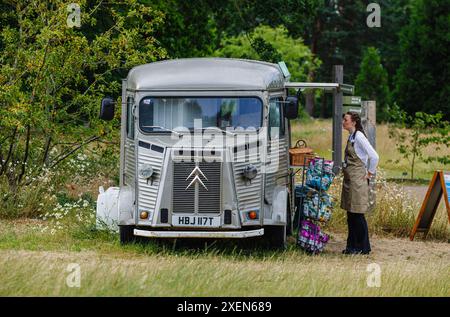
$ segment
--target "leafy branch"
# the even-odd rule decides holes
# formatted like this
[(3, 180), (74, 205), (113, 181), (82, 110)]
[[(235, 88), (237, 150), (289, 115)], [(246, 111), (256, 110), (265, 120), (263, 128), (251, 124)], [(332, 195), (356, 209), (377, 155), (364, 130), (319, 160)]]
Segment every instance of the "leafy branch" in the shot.
[[(396, 104), (390, 110), (391, 119), (393, 123), (389, 127), (389, 137), (396, 140), (396, 147), (398, 152), (406, 159), (410, 162), (411, 179), (414, 179), (414, 170), (417, 159), (422, 159), (425, 163), (436, 162), (443, 164), (443, 165), (450, 164), (450, 156), (447, 154), (439, 154), (442, 149), (448, 149), (450, 145), (450, 126), (449, 122), (443, 120), (443, 113), (429, 114), (422, 112), (416, 112), (414, 116), (409, 115), (404, 111), (400, 109)], [(424, 150), (430, 146), (434, 147), (434, 154), (429, 155), (425, 155)]]

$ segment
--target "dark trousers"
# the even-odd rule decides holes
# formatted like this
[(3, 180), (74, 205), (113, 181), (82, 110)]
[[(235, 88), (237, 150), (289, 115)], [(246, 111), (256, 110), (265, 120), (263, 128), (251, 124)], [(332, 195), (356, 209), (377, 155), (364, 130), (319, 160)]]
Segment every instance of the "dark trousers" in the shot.
[(360, 252), (367, 254), (371, 251), (368, 232), (368, 228), (366, 220), (363, 214), (347, 212), (348, 235), (347, 242), (347, 250), (351, 251)]

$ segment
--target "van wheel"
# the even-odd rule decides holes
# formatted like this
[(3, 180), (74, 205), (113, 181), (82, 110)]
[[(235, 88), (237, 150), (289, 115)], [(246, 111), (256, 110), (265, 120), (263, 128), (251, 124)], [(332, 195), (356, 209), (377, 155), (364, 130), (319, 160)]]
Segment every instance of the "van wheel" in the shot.
[(264, 229), (264, 237), (265, 243), (269, 248), (278, 249), (286, 249), (287, 246), (286, 225), (282, 226), (265, 226)]
[(124, 225), (120, 226), (119, 225), (120, 241), (120, 242), (122, 245), (134, 242), (136, 241), (136, 236), (134, 236), (133, 229), (134, 231), (134, 226)]

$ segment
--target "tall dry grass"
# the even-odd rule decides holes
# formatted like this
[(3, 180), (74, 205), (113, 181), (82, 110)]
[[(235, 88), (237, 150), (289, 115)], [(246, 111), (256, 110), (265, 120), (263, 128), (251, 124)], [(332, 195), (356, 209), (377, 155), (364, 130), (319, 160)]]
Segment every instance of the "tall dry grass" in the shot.
[[(96, 254), (92, 252), (70, 253), (44, 252), (2, 252), (0, 258), (0, 296), (153, 296), (347, 296), (447, 296), (450, 292), (448, 262), (442, 261), (427, 263), (420, 261), (411, 261), (401, 264), (388, 262), (378, 264), (381, 271), (379, 288), (367, 282), (371, 273), (366, 270), (373, 260), (366, 258), (341, 257), (331, 258), (324, 256), (311, 257), (298, 252), (285, 254), (279, 257), (262, 259), (242, 258), (224, 258), (216, 255), (195, 257), (165, 256), (134, 256), (128, 257)], [(67, 266), (71, 263), (79, 264), (80, 273), (80, 287), (68, 287), (67, 280), (74, 282), (73, 269)]]
[[(388, 128), (386, 124), (377, 125), (377, 151), (380, 157), (377, 175), (376, 196), (376, 209), (367, 215), (369, 230), (373, 233), (384, 235), (388, 234), (405, 237), (409, 235), (421, 206), (421, 201), (410, 196), (401, 184), (386, 181), (390, 178), (401, 178), (404, 171), (409, 172), (409, 162), (401, 157), (395, 147), (395, 140), (388, 138)], [(332, 159), (332, 121), (328, 119), (314, 119), (310, 121), (293, 121), (291, 125), (293, 140), (304, 139), (307, 143), (318, 155), (327, 159)], [(345, 232), (347, 228), (346, 219), (346, 212), (339, 208), (342, 183), (342, 175), (336, 177), (330, 189), (330, 193), (334, 200), (335, 207), (332, 218), (328, 226), (333, 231)], [(447, 212), (442, 201), (435, 215), (428, 237), (441, 240), (447, 240), (450, 235)], [(416, 166), (415, 173), (419, 177), (430, 179), (435, 170), (443, 169), (447, 166), (435, 163), (426, 164), (419, 161)], [(343, 131), (342, 150), (344, 153), (348, 132)], [(434, 150), (431, 146), (424, 150), (427, 155), (432, 154)], [(298, 174), (295, 181), (300, 183), (302, 178)], [(393, 163), (398, 160), (398, 163)]]
[[(299, 139), (303, 139), (315, 150), (317, 154), (328, 159), (332, 158), (332, 119), (314, 119), (310, 121), (302, 121), (298, 120), (292, 121), (291, 126), (292, 136), (293, 142)], [(387, 124), (377, 124), (376, 149), (380, 157), (379, 167), (386, 172), (386, 178), (409, 178), (411, 162), (400, 155), (396, 149), (396, 144), (394, 139), (390, 139), (388, 134), (389, 128)], [(436, 162), (428, 163), (418, 160), (415, 165), (415, 178), (430, 179), (435, 170), (441, 170), (450, 169), (450, 167)], [(443, 148), (438, 151), (431, 145), (423, 150), (424, 156), (433, 155), (446, 155), (450, 156), (450, 150)], [(344, 152), (346, 143), (348, 136), (348, 132), (343, 129), (342, 136), (342, 153)], [(407, 176), (402, 175), (406, 172)]]
[[(366, 215), (370, 233), (380, 235), (391, 235), (401, 237), (408, 237), (413, 227), (421, 206), (421, 202), (415, 198), (411, 198), (411, 194), (405, 191), (404, 187), (396, 183), (386, 181), (384, 170), (380, 170), (377, 175), (376, 180), (376, 202), (375, 209)], [(333, 231), (342, 232), (346, 232), (347, 228), (346, 217), (346, 211), (340, 209), (340, 198), (342, 187), (342, 176), (337, 176), (329, 190), (329, 194), (333, 197), (334, 207), (332, 217), (327, 226)], [(443, 200), (439, 206), (428, 234), (428, 238), (446, 241), (450, 238), (450, 228), (448, 225), (448, 217)]]

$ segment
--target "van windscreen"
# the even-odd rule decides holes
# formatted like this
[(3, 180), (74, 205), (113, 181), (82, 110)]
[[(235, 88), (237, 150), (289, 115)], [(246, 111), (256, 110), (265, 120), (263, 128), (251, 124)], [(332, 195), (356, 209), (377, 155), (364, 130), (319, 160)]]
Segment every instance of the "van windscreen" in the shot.
[(215, 127), (222, 129), (233, 128), (242, 128), (244, 129), (253, 128), (257, 129), (261, 127), (262, 119), (262, 100), (256, 97), (188, 97), (190, 98), (144, 97), (139, 104), (139, 121), (140, 129), (144, 132), (159, 132), (172, 130), (176, 130), (182, 128), (191, 130), (194, 129), (194, 120), (200, 119), (202, 128)]

